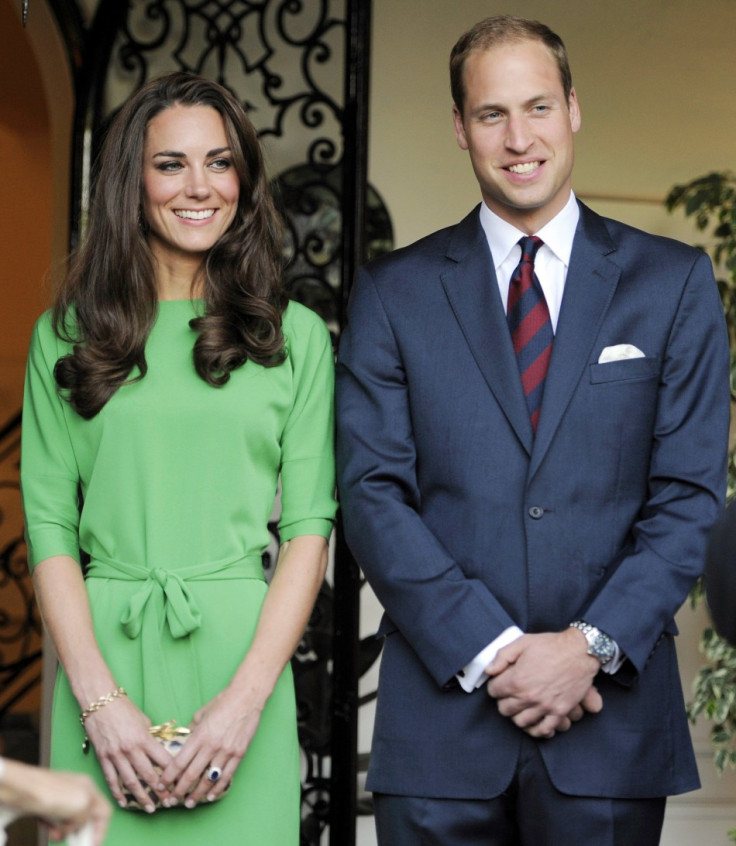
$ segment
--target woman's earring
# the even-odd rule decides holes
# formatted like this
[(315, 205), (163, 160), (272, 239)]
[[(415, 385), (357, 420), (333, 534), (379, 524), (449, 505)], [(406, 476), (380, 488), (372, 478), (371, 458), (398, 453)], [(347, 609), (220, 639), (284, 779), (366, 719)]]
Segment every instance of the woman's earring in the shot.
[(148, 230), (148, 225), (144, 217), (142, 207), (139, 207), (138, 214), (138, 228), (143, 234), (147, 234)]

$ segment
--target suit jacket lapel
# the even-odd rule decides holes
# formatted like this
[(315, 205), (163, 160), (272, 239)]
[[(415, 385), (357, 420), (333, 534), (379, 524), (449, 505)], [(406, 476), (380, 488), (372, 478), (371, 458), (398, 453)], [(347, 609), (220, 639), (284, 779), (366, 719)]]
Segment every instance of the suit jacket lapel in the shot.
[(485, 380), (519, 439), (530, 454), (534, 440), (527, 407), (502, 303), (486, 238), (481, 226), (477, 208), (457, 226), (447, 252), (448, 267), (441, 275), (441, 280), (452, 309), (479, 368)]
[(620, 278), (620, 267), (607, 257), (615, 251), (615, 247), (600, 217), (581, 204), (581, 214), (573, 246), (544, 394), (542, 408), (530, 468), (530, 478), (539, 466), (551, 442), (580, 379), (585, 377), (592, 349)]

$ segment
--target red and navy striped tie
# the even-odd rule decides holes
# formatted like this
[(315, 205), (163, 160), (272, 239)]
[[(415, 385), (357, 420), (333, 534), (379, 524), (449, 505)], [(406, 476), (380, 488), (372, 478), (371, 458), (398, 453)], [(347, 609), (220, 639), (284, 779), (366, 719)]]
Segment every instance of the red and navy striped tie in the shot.
[(507, 307), (507, 319), (521, 375), (523, 389), (526, 397), (533, 430), (536, 431), (540, 413), (546, 376), (552, 349), (553, 332), (548, 309), (539, 281), (534, 272), (534, 261), (536, 253), (543, 243), (536, 235), (520, 238), (522, 257), (511, 278)]

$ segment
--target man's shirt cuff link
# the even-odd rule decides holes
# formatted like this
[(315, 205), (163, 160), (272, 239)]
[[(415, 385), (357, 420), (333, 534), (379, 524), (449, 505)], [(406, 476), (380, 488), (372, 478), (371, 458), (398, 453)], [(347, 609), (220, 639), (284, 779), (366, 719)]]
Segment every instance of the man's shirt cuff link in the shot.
[(489, 679), (484, 670), (494, 659), (498, 651), (520, 637), (524, 634), (517, 626), (511, 626), (505, 630), (470, 661), (456, 677), (461, 688), (467, 693), (471, 693), (485, 683)]

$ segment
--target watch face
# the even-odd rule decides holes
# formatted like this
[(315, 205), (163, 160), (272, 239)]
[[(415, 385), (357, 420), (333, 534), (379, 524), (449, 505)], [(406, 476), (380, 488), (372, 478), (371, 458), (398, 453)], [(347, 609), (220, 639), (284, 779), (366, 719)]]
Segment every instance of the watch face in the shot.
[(609, 637), (599, 632), (591, 645), (591, 652), (604, 663), (610, 660), (615, 655), (615, 648), (613, 643)]
[(592, 625), (584, 621), (578, 620), (570, 624), (571, 627), (578, 628), (584, 635), (588, 643), (588, 653), (594, 656), (604, 665), (616, 655), (616, 647), (615, 643), (609, 636)]

